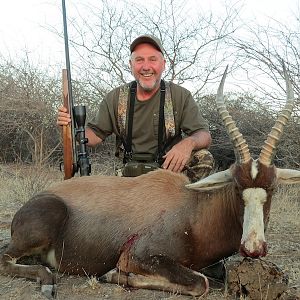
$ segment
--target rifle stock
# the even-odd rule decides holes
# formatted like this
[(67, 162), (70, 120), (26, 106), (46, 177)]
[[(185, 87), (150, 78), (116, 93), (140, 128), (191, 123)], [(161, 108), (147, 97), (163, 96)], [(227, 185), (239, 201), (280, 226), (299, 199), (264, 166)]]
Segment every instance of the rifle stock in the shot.
[(73, 103), (71, 103), (68, 88), (68, 77), (67, 70), (63, 68), (62, 72), (63, 92), (63, 103), (71, 117), (71, 121), (68, 125), (64, 125), (62, 134), (63, 136), (63, 148), (64, 170), (64, 180), (69, 179), (74, 176), (76, 171), (76, 167), (75, 169), (77, 159), (76, 150), (75, 131), (73, 117)]

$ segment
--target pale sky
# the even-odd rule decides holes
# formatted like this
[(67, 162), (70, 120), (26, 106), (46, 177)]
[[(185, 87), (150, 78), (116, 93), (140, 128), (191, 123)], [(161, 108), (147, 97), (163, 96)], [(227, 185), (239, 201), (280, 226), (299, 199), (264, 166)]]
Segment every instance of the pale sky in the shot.
[[(2, 0), (0, 12), (0, 55), (14, 58), (24, 52), (24, 50), (29, 51), (31, 57), (36, 57), (36, 61), (41, 61), (52, 64), (64, 64), (64, 50), (63, 41), (50, 32), (45, 27), (53, 26), (62, 31), (61, 0), (14, 0), (4, 1)], [(294, 11), (299, 9), (299, 0), (227, 0), (228, 4), (239, 2), (243, 2), (245, 5), (242, 14), (246, 18), (257, 18), (258, 22), (266, 22), (272, 17), (277, 20), (288, 23)], [(212, 8), (217, 12), (224, 0), (186, 0), (186, 5), (193, 8), (198, 9), (199, 4), (202, 10)], [(66, 0), (67, 9), (75, 3), (81, 0)], [(137, 3), (145, 3), (145, 0), (131, 0)], [(71, 17), (71, 11), (67, 11), (68, 16)], [(153, 3), (153, 0), (148, 3)]]

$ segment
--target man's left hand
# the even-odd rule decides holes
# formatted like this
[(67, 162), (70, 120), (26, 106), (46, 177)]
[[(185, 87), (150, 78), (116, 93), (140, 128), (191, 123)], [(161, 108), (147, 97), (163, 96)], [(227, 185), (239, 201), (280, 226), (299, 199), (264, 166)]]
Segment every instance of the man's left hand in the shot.
[(165, 159), (163, 164), (162, 167), (171, 171), (176, 172), (181, 172), (188, 161), (190, 159), (192, 151), (194, 148), (192, 141), (187, 138), (181, 141), (177, 144), (172, 147), (172, 149), (167, 152), (163, 157)]

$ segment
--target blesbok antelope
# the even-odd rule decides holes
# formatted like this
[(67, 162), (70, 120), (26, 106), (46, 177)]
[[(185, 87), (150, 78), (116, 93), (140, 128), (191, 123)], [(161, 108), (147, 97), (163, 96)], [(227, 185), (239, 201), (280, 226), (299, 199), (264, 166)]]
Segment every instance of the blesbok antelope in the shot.
[(54, 276), (48, 267), (40, 265), (22, 265), (17, 262), (21, 257), (40, 253), (44, 262), (61, 272), (74, 274), (104, 276), (107, 281), (135, 287), (176, 291), (190, 295), (201, 295), (208, 292), (208, 279), (199, 270), (233, 254), (239, 250), (242, 255), (254, 258), (266, 256), (267, 248), (264, 232), (269, 218), (271, 200), (274, 189), (278, 183), (300, 183), (300, 171), (276, 168), (272, 163), (272, 157), (293, 108), (293, 91), (287, 74), (284, 69), (287, 86), (287, 102), (265, 142), (257, 160), (252, 159), (246, 142), (225, 107), (223, 96), (223, 88), (227, 71), (226, 69), (219, 87), (216, 100), (219, 113), (231, 138), (236, 154), (236, 162), (227, 170), (217, 173), (190, 185), (186, 176), (163, 170), (154, 171), (136, 178), (97, 176), (74, 178), (57, 184), (35, 196), (16, 213), (12, 222), (10, 244), (1, 258), (2, 273), (39, 280), (42, 285), (42, 292), (49, 296), (53, 295), (55, 290)]

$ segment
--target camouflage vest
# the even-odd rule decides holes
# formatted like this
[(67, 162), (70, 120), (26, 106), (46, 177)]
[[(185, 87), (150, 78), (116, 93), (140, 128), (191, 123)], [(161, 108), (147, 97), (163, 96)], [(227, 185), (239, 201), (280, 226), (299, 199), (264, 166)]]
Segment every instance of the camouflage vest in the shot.
[[(120, 158), (120, 152), (122, 151), (121, 146), (122, 148), (122, 138), (125, 139), (126, 135), (126, 130), (127, 118), (128, 114), (127, 111), (129, 98), (130, 90), (130, 83), (120, 88), (120, 92), (118, 104), (117, 121), (119, 129), (120, 134), (120, 138), (117, 138), (116, 149), (116, 156)], [(171, 98), (170, 83), (166, 82), (165, 100), (164, 109), (164, 118), (166, 134), (167, 139), (171, 138), (175, 136), (175, 123), (173, 107), (173, 103)]]

